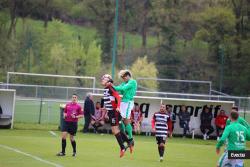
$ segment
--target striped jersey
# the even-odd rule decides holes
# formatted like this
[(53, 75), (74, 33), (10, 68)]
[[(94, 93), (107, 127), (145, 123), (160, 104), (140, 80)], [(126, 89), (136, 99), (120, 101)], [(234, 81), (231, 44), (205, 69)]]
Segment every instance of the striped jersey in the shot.
[(104, 108), (108, 111), (113, 111), (117, 108), (120, 108), (120, 103), (121, 99), (117, 91), (115, 91), (115, 89), (111, 86), (107, 87), (104, 90), (104, 98), (103, 96)]
[(158, 137), (167, 137), (168, 131), (168, 121), (170, 121), (170, 118), (168, 114), (164, 112), (158, 112), (154, 113), (152, 121), (152, 126), (155, 127), (155, 136)]

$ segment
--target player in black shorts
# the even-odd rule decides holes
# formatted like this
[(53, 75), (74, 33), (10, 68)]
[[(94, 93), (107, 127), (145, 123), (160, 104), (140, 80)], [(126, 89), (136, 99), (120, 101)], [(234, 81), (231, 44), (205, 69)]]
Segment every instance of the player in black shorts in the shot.
[(108, 83), (113, 82), (111, 76), (107, 74), (105, 74), (101, 79), (101, 84), (105, 87), (104, 94), (104, 99), (103, 97), (104, 103), (104, 107), (107, 111), (108, 113), (109, 119), (111, 126), (112, 132), (116, 138), (118, 143), (120, 147), (120, 157), (123, 157), (125, 153), (126, 149), (125, 145), (124, 147), (124, 142), (130, 143), (129, 142), (129, 141), (126, 134), (120, 131), (119, 126), (120, 120), (121, 122), (120, 108), (120, 104), (121, 100), (119, 95), (117, 91)]
[(164, 161), (163, 160), (164, 153), (165, 149), (165, 145), (167, 137), (168, 131), (168, 122), (170, 121), (170, 117), (169, 116), (166, 112), (166, 105), (162, 104), (161, 103), (160, 111), (155, 113), (154, 114), (152, 120), (152, 129), (155, 134), (157, 143), (158, 145), (158, 150), (160, 157), (160, 162)]

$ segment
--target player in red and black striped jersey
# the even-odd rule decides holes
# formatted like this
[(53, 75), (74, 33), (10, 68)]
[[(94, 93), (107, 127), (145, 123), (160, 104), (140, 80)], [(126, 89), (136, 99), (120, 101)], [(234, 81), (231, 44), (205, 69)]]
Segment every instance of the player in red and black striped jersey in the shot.
[(111, 76), (107, 74), (105, 74), (101, 79), (101, 83), (104, 87), (105, 86), (103, 102), (104, 100), (104, 107), (107, 111), (108, 113), (109, 119), (111, 126), (112, 132), (116, 138), (118, 143), (120, 147), (120, 157), (123, 157), (125, 153), (126, 149), (125, 145), (124, 147), (124, 142), (125, 142), (129, 143), (129, 139), (128, 139), (126, 134), (120, 131), (119, 127), (119, 123), (121, 120), (120, 109), (120, 105), (121, 99), (117, 91), (111, 86), (110, 82), (113, 82)]
[(168, 131), (168, 123), (170, 120), (170, 118), (166, 111), (166, 105), (162, 104), (161, 103), (160, 111), (155, 113), (154, 114), (152, 120), (152, 129), (155, 134), (157, 143), (158, 145), (158, 149), (160, 157), (160, 161), (162, 162), (163, 161), (163, 157), (165, 149), (165, 145), (167, 137)]

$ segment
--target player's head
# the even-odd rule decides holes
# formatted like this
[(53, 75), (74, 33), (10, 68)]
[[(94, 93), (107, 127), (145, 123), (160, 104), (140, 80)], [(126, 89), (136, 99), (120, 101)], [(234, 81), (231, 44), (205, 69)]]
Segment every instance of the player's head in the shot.
[(113, 83), (113, 81), (111, 75), (107, 74), (106, 74), (102, 76), (101, 79), (101, 83), (103, 86), (107, 86), (105, 85), (110, 82)]
[(166, 105), (165, 104), (161, 104), (160, 108), (160, 112), (166, 112)]
[(78, 100), (78, 95), (74, 93), (73, 95), (72, 93), (72, 102), (77, 102)]
[(238, 107), (237, 106), (233, 106), (231, 110), (231, 112), (238, 112)]
[(124, 81), (126, 82), (127, 81), (132, 77), (132, 73), (128, 70), (121, 70), (119, 73), (119, 78), (120, 76), (123, 80)]
[(98, 100), (98, 102), (96, 102), (96, 109), (100, 109), (101, 108), (101, 104)]
[(239, 113), (235, 111), (233, 111), (230, 113), (230, 117), (231, 121), (236, 121), (238, 119), (239, 115)]

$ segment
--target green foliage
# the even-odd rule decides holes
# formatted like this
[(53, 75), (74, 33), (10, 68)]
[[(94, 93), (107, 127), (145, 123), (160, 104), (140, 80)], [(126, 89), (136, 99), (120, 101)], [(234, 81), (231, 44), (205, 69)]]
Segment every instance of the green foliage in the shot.
[(234, 32), (236, 23), (236, 19), (235, 16), (230, 8), (216, 7), (212, 8), (208, 8), (203, 12), (199, 14), (193, 14), (196, 19), (198, 24), (202, 27), (201, 29), (197, 31), (197, 36), (201, 39), (203, 39), (208, 42), (214, 44), (222, 43), (224, 39), (225, 35), (232, 35)]
[[(133, 75), (134, 78), (140, 77), (151, 78), (156, 78), (158, 73), (158, 71), (155, 65), (155, 63), (151, 62), (149, 62), (147, 56), (145, 56), (141, 58), (140, 57), (135, 61), (131, 67), (131, 71)], [(138, 85), (145, 88), (151, 90), (157, 91), (158, 87), (158, 85), (157, 81), (151, 81), (145, 80), (147, 81), (141, 81), (137, 84), (140, 84)]]

